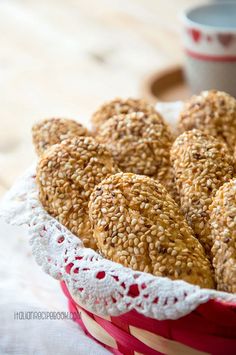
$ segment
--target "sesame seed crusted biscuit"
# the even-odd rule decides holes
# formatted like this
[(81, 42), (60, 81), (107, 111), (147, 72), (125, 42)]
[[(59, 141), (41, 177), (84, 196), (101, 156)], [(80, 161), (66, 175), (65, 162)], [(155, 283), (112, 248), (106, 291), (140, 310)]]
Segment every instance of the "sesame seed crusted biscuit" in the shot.
[(236, 293), (236, 179), (234, 179), (229, 182), (224, 184), (217, 192), (210, 207), (210, 216), (211, 234), (213, 242), (212, 252), (213, 256), (213, 264), (215, 271), (217, 286), (219, 290)]
[(98, 248), (105, 257), (132, 269), (151, 273), (157, 276), (166, 276), (172, 279), (182, 279), (191, 283), (210, 288), (214, 287), (210, 264), (201, 245), (196, 238), (192, 236), (192, 231), (181, 214), (177, 205), (160, 183), (148, 177), (129, 173), (118, 173), (105, 179), (96, 187), (91, 195), (89, 205), (89, 214)]
[(162, 118), (158, 113), (146, 114), (142, 112), (135, 112), (130, 114), (115, 116), (106, 121), (100, 128), (96, 137), (98, 141), (105, 144), (112, 153), (118, 165), (123, 172), (130, 172), (150, 176), (164, 183), (167, 179), (167, 175), (169, 174), (170, 160), (170, 150), (173, 140), (173, 138), (169, 128)]
[(163, 169), (163, 175), (161, 175), (161, 170), (159, 174), (158, 173), (158, 178), (154, 178), (155, 180), (159, 182), (166, 188), (168, 192), (178, 205), (180, 206), (180, 200), (178, 192), (176, 185), (175, 180), (173, 169), (174, 168), (170, 165), (167, 170), (165, 169)]
[(204, 91), (198, 95), (192, 96), (188, 102), (186, 102), (185, 106), (181, 114), (180, 113), (178, 128), (179, 133), (195, 128), (203, 131), (208, 134), (221, 139), (226, 143), (231, 151), (234, 149), (236, 140), (236, 99), (224, 92), (213, 90), (209, 91)]
[(37, 169), (37, 182), (39, 189), (39, 198), (46, 211), (55, 218), (72, 232), (83, 240), (85, 246), (95, 248), (96, 244), (93, 238), (88, 215), (88, 201), (94, 187), (106, 177), (119, 171), (111, 155), (104, 146), (98, 143), (92, 137), (79, 137), (66, 140), (49, 148), (40, 159)]
[(63, 140), (74, 137), (84, 136), (88, 136), (89, 134), (88, 130), (79, 123), (73, 120), (61, 118), (53, 118), (49, 119), (45, 119), (35, 124), (32, 129), (32, 134), (33, 142), (36, 151), (39, 156), (47, 149), (52, 145), (59, 143)]
[(95, 129), (97, 129), (105, 122), (110, 118), (116, 115), (125, 114), (135, 112), (154, 113), (156, 112), (154, 106), (153, 106), (142, 99), (136, 99), (130, 98), (126, 99), (116, 98), (113, 100), (108, 102), (103, 105), (93, 114), (92, 119), (92, 123)]
[(179, 136), (174, 143), (171, 152), (171, 158), (174, 170), (176, 185), (179, 193), (181, 209), (190, 225), (193, 229), (195, 235), (203, 245), (207, 253), (210, 254), (212, 243), (208, 222), (209, 218), (209, 207), (216, 192), (222, 184), (230, 180), (233, 176), (234, 171), (232, 158), (226, 145), (221, 141), (198, 130), (194, 129), (186, 132)]
[(235, 145), (234, 154), (234, 161), (235, 171), (236, 169), (236, 147)]

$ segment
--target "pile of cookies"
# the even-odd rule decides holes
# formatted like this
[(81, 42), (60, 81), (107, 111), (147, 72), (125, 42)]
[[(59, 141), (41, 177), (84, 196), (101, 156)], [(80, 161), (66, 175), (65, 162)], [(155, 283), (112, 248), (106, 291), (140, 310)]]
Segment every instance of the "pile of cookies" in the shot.
[(131, 99), (117, 99), (105, 104), (92, 115), (93, 130), (89, 131), (75, 120), (56, 118), (43, 120), (33, 127), (33, 140), (39, 159), (36, 178), (39, 191), (39, 198), (46, 211), (81, 239), (86, 247), (93, 248), (106, 258), (136, 270), (176, 279), (181, 279), (201, 287), (211, 288), (236, 293), (236, 171), (236, 100), (226, 93), (212, 90), (203, 92), (189, 99), (179, 117), (177, 138), (163, 118), (154, 107), (143, 100)]

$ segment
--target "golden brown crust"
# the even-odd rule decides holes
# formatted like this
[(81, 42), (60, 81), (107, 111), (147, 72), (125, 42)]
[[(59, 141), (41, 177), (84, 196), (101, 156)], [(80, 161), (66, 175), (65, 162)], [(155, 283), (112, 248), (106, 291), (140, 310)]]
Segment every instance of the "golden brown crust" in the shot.
[(212, 252), (213, 256), (213, 263), (217, 283), (217, 287), (219, 290), (236, 293), (236, 179), (234, 179), (229, 182), (224, 184), (217, 192), (210, 208), (210, 216), (211, 234), (213, 242)]
[(122, 264), (135, 270), (150, 272), (157, 276), (166, 276), (172, 279), (182, 279), (191, 283), (210, 288), (214, 287), (210, 264), (199, 241), (192, 236), (192, 231), (181, 214), (177, 205), (162, 185), (149, 177), (126, 173), (118, 173), (103, 180), (94, 190), (91, 196), (89, 206), (89, 214), (98, 248), (105, 257)]
[(169, 169), (163, 169), (163, 175), (161, 174), (161, 170), (159, 174), (158, 173), (158, 178), (153, 177), (154, 179), (160, 183), (166, 188), (168, 192), (178, 205), (179, 207), (180, 205), (180, 199), (178, 191), (176, 186), (174, 173), (173, 168), (171, 165), (167, 168)]
[(228, 146), (231, 151), (234, 149), (236, 140), (236, 99), (224, 92), (213, 90), (209, 91), (203, 91), (200, 95), (192, 96), (188, 102), (186, 102), (184, 109), (180, 115), (178, 127), (179, 133), (195, 128), (203, 131), (206, 133), (223, 140)]
[(170, 150), (173, 139), (169, 128), (162, 118), (158, 113), (146, 114), (141, 112), (135, 113), (136, 112), (130, 114), (115, 116), (111, 118), (102, 125), (99, 130), (96, 137), (98, 141), (105, 144), (112, 153), (118, 165), (123, 172), (130, 172), (150, 176), (164, 183), (169, 173), (170, 161)]
[(143, 112), (148, 114), (156, 112), (154, 106), (153, 106), (144, 100), (142, 99), (136, 99), (130, 98), (126, 99), (116, 98), (115, 99), (104, 104), (93, 114), (92, 119), (92, 123), (95, 130), (99, 129), (101, 125), (105, 122), (110, 118), (116, 115), (132, 113), (133, 112)]
[(88, 130), (79, 123), (73, 120), (61, 118), (51, 118), (49, 119), (45, 119), (35, 124), (32, 128), (32, 134), (33, 142), (36, 151), (39, 156), (43, 154), (46, 149), (53, 145), (61, 142), (62, 140), (75, 137), (84, 136), (88, 136), (89, 134)]
[(104, 178), (119, 171), (111, 155), (104, 146), (96, 142), (93, 138), (87, 137), (80, 137), (66, 140), (49, 148), (40, 159), (37, 169), (37, 182), (39, 189), (39, 198), (46, 211), (75, 234), (81, 238), (87, 247), (95, 248), (96, 245), (93, 238), (88, 215), (88, 201), (94, 187)]
[(234, 154), (234, 161), (235, 171), (236, 169), (236, 147), (235, 145)]
[(232, 158), (225, 144), (221, 141), (195, 129), (184, 133), (176, 139), (171, 151), (171, 158), (174, 170), (176, 185), (179, 193), (181, 209), (190, 225), (193, 229), (195, 235), (203, 245), (209, 255), (212, 245), (208, 223), (209, 217), (209, 211), (208, 209), (213, 197), (220, 186), (224, 183), (230, 180), (233, 176), (234, 171)]

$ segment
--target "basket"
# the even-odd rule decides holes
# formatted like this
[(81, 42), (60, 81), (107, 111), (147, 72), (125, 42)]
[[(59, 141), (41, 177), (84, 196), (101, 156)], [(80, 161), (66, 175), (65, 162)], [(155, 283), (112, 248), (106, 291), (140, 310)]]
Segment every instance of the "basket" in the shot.
[[(236, 354), (236, 295), (213, 290), (203, 289), (179, 280), (173, 281), (167, 278), (154, 276), (146, 273), (137, 272), (105, 259), (91, 249), (85, 248), (79, 238), (75, 236), (55, 219), (48, 215), (39, 202), (37, 187), (35, 181), (35, 166), (32, 166), (14, 185), (2, 201), (0, 208), (0, 216), (11, 224), (28, 226), (32, 251), (36, 261), (46, 273), (57, 279), (61, 283), (62, 289), (68, 300), (69, 309), (72, 313), (74, 320), (83, 328), (87, 335), (95, 339), (113, 353), (126, 355), (141, 354), (197, 355), (205, 354), (224, 355)], [(172, 118), (172, 111), (176, 113), (176, 105), (163, 104), (162, 108), (166, 111), (164, 116)]]
[(167, 320), (159, 321), (144, 316), (135, 311), (131, 311), (118, 317), (106, 317), (90, 312), (74, 301), (64, 282), (62, 282), (61, 287), (68, 300), (69, 309), (72, 313), (75, 321), (83, 328), (86, 334), (92, 337), (109, 350), (116, 354), (134, 355), (135, 354), (146, 354), (155, 355), (159, 354), (178, 355), (228, 354), (229, 355), (236, 353), (236, 305), (228, 304), (211, 300), (200, 306), (195, 310), (189, 314), (177, 320)]

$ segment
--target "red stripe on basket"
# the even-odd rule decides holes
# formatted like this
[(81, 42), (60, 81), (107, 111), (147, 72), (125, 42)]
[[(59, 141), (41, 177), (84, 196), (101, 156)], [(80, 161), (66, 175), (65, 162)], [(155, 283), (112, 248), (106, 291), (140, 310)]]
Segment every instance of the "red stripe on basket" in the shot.
[(207, 307), (204, 306), (206, 305), (200, 305), (197, 309), (197, 311), (203, 315), (204, 317), (212, 322), (217, 325), (230, 327), (234, 327), (235, 335), (236, 337), (236, 308), (235, 304), (229, 305), (231, 304), (226, 304), (222, 302), (217, 302), (213, 300), (209, 300), (207, 303)]
[(97, 316), (93, 317), (96, 319), (97, 323), (101, 325), (111, 336), (115, 338), (117, 342), (123, 345), (126, 349), (131, 347), (129, 346), (132, 346), (133, 350), (142, 354), (155, 355), (163, 355), (163, 354), (155, 350), (154, 350), (140, 341), (135, 337), (131, 335), (120, 329), (117, 329), (117, 327), (108, 321)]
[(235, 55), (225, 56), (209, 55), (197, 53), (192, 51), (188, 49), (185, 49), (185, 51), (187, 55), (196, 59), (198, 59), (206, 61), (226, 62), (234, 62), (236, 61), (236, 57)]
[[(115, 325), (121, 329), (125, 331), (125, 332), (130, 334), (129, 323), (125, 322), (124, 323), (120, 317), (111, 317), (111, 322)], [(117, 343), (118, 349), (122, 354), (125, 353), (127, 355), (134, 355), (134, 351), (130, 349), (131, 350), (127, 351), (127, 348), (122, 345), (123, 344)]]
[[(76, 317), (75, 322), (82, 328), (86, 335), (94, 341), (96, 342), (108, 350), (112, 353), (118, 355), (122, 355), (122, 353), (116, 349), (112, 348), (107, 345), (106, 345), (93, 337), (89, 332), (85, 326), (83, 322), (79, 317), (79, 313), (77, 307), (81, 308), (77, 305), (76, 307), (76, 303), (72, 300), (72, 301), (70, 300), (68, 301), (69, 307), (69, 311), (75, 313), (73, 312), (77, 312), (78, 313), (78, 317)], [(85, 312), (84, 308), (83, 311)], [(88, 312), (87, 312), (85, 313), (90, 313)]]
[(64, 281), (63, 280), (60, 284), (64, 294), (65, 294), (68, 299), (68, 307), (70, 312), (74, 315), (76, 315), (73, 319), (82, 329), (89, 338), (98, 343), (104, 347), (111, 352), (117, 355), (122, 355), (120, 352), (100, 342), (96, 339), (89, 333), (87, 329), (84, 325), (83, 321), (80, 319), (78, 310), (77, 306), (78, 307), (80, 308), (72, 298)]
[(212, 336), (208, 334), (204, 334), (204, 322), (202, 325), (203, 331), (202, 335), (201, 333), (194, 334), (191, 332), (188, 333), (187, 331), (184, 332), (176, 327), (173, 331), (173, 335), (175, 340), (192, 348), (200, 351), (209, 353), (213, 355), (235, 355), (236, 345), (236, 339), (229, 339), (217, 336)]
[(139, 328), (141, 327), (146, 330), (152, 332), (154, 332), (159, 335), (166, 338), (171, 339), (172, 339), (170, 329), (170, 325), (174, 321), (170, 320), (165, 320), (159, 321), (155, 319), (149, 318), (141, 314), (134, 310), (130, 311), (130, 312), (123, 314), (118, 317), (113, 317), (112, 320), (118, 318), (119, 318), (122, 323), (125, 323), (133, 326)]
[(65, 282), (63, 281), (59, 284), (61, 284), (61, 289), (62, 287), (63, 292), (67, 298), (71, 299), (71, 296), (69, 292)]

